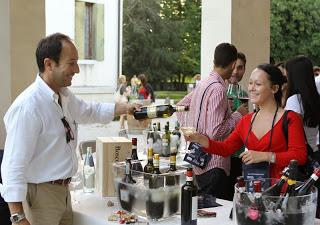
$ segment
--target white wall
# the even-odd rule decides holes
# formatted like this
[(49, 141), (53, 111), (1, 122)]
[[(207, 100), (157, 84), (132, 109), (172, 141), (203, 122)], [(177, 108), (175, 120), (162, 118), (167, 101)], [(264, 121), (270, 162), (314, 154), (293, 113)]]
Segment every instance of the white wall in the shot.
[(222, 42), (226, 42), (231, 43), (231, 8), (232, 0), (202, 0), (202, 10), (201, 33), (201, 78), (208, 76), (210, 72), (213, 68), (213, 59), (215, 47)]
[[(119, 0), (100, 0), (95, 2), (104, 3), (104, 31), (105, 35), (104, 44), (104, 61), (87, 60), (83, 61), (79, 60), (80, 69), (80, 73), (74, 77), (71, 89), (79, 96), (87, 100), (105, 101), (112, 100), (112, 96), (109, 95), (115, 91), (117, 81), (119, 64), (118, 61), (118, 43), (119, 39), (118, 34), (119, 24), (118, 20), (119, 4)], [(74, 35), (75, 25), (74, 21), (75, 15), (75, 0), (46, 0), (46, 34), (48, 35), (57, 32), (65, 33), (74, 39)]]
[(10, 24), (9, 17), (10, 19), (9, 11), (10, 13), (9, 6), (9, 0), (0, 0), (0, 26), (1, 30), (0, 35), (0, 78), (1, 82), (0, 83), (0, 149), (3, 149), (5, 140), (5, 132), (3, 120), (4, 115), (11, 103), (11, 84), (10, 73), (11, 75), (10, 66), (11, 62), (10, 61)]

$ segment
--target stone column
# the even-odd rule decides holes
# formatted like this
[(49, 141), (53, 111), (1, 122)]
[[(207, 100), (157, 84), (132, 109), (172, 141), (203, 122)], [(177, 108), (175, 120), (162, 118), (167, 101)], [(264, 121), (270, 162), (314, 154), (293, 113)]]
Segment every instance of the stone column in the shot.
[(12, 102), (28, 85), (32, 83), (38, 70), (36, 65), (35, 52), (38, 41), (45, 36), (45, 0), (2, 0), (0, 3), (0, 25), (1, 29), (0, 36), (0, 75), (1, 79), (0, 86), (0, 149), (3, 149), (5, 138), (5, 133), (3, 121), (3, 116)]
[(207, 76), (213, 67), (213, 56), (215, 47), (222, 42), (228, 42), (234, 44), (237, 48), (237, 49), (245, 54), (247, 58), (247, 64), (246, 73), (241, 83), (246, 86), (250, 75), (252, 71), (258, 64), (269, 62), (270, 48), (270, 0), (202, 0), (202, 19), (201, 42), (201, 76), (203, 77)]

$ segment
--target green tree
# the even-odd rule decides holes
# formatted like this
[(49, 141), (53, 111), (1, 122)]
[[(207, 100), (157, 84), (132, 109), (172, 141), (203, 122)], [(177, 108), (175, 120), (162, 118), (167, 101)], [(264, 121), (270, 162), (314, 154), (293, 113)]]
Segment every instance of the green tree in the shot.
[(285, 60), (299, 54), (303, 54), (311, 58), (315, 64), (320, 64), (320, 0), (297, 0), (293, 1), (273, 0), (271, 2), (271, 55), (275, 60), (276, 62)]
[(167, 20), (176, 21), (178, 22), (180, 27), (181, 27), (180, 38), (184, 44), (180, 50), (180, 56), (178, 62), (178, 69), (177, 74), (175, 74), (180, 82), (184, 82), (186, 76), (192, 76), (195, 74), (200, 72), (200, 50), (201, 28), (201, 0), (187, 0), (183, 1), (179, 0), (162, 0), (162, 14)]
[(179, 57), (179, 51), (177, 51), (181, 45), (180, 41), (177, 35), (180, 29), (176, 23), (162, 19), (160, 15), (161, 8), (160, 4), (161, 0), (144, 1), (146, 0), (124, 0), (123, 45), (123, 73), (131, 75), (142, 73), (146, 73), (150, 82), (152, 83), (166, 80), (170, 74), (177, 70), (177, 65), (176, 63)]
[(123, 73), (130, 75), (142, 73), (146, 73), (151, 83), (155, 85), (169, 81), (179, 83), (184, 82), (186, 76), (192, 76), (200, 71), (200, 43), (201, 9), (201, 0), (187, 0), (183, 1), (179, 0), (125, 0), (123, 10)]

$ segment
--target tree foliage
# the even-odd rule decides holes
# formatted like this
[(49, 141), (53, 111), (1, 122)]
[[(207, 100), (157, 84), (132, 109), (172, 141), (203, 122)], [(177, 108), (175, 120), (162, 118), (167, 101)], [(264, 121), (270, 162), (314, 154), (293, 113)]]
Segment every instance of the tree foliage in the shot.
[(283, 61), (299, 54), (303, 54), (311, 58), (315, 64), (320, 64), (320, 0), (297, 0), (293, 1), (271, 0), (271, 55), (276, 61)]
[(192, 76), (200, 71), (200, 35), (201, 13), (201, 5), (200, 0), (187, 0), (183, 1), (177, 0), (125, 0), (123, 8), (123, 54), (122, 69), (124, 74), (131, 76), (134, 74), (146, 73), (150, 82), (155, 85), (162, 83), (166, 83), (168, 80), (178, 82), (183, 82), (185, 76)]

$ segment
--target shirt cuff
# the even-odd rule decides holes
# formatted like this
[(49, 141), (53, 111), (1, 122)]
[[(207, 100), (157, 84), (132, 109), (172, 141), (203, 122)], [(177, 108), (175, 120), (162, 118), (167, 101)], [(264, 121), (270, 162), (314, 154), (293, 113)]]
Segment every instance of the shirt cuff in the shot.
[(26, 199), (27, 189), (27, 185), (2, 185), (1, 189), (0, 187), (2, 198), (7, 202), (22, 202)]
[(104, 112), (103, 115), (105, 115), (104, 122), (110, 122), (114, 119), (115, 113), (115, 104), (113, 103), (106, 103), (102, 104), (102, 111)]

